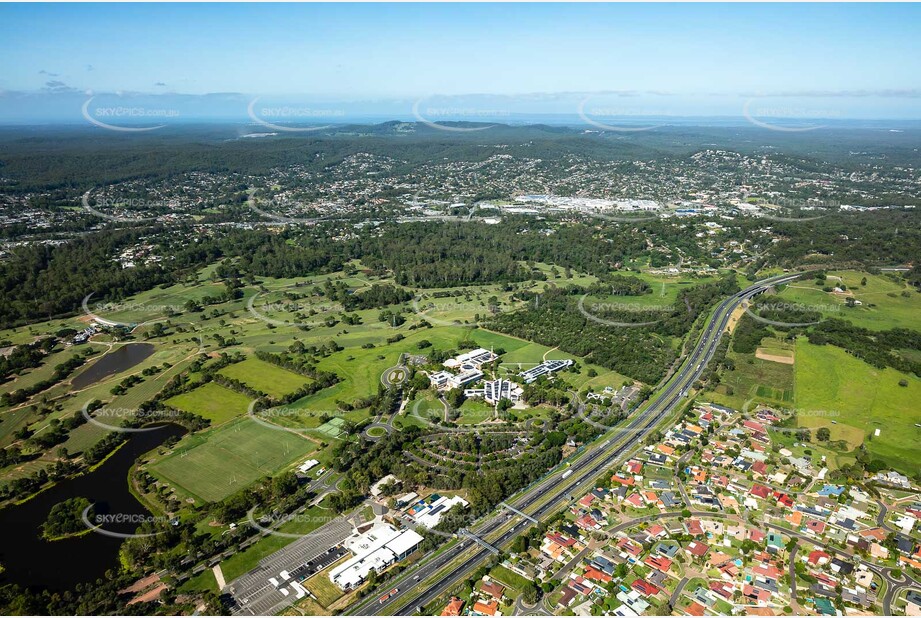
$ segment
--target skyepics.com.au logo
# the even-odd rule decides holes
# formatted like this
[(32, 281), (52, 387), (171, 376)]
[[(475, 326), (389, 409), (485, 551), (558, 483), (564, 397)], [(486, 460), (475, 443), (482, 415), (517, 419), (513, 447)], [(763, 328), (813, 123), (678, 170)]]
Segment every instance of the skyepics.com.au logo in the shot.
[[(257, 506), (248, 511), (246, 516), (248, 525), (260, 533), (284, 538), (297, 539), (308, 538), (312, 536), (328, 536), (319, 531), (324, 525), (337, 521), (338, 517), (332, 510), (329, 515), (303, 512), (285, 513), (271, 512), (256, 516)], [(285, 527), (292, 529), (302, 528), (310, 530), (310, 532), (289, 532), (279, 529)]]
[(135, 327), (139, 323), (115, 320), (108, 316), (130, 314), (136, 315), (159, 316), (154, 320), (148, 320), (143, 323), (149, 323), (164, 321), (171, 315), (177, 315), (185, 310), (184, 306), (171, 304), (132, 302), (114, 302), (110, 301), (96, 303), (90, 306), (90, 301), (96, 292), (92, 292), (83, 298), (81, 305), (84, 315), (105, 326), (116, 326), (130, 329)]
[[(785, 223), (799, 223), (818, 220), (827, 217), (830, 213), (825, 211), (837, 210), (840, 206), (839, 202), (833, 200), (819, 199), (809, 199), (803, 200), (791, 198), (777, 198), (769, 200), (761, 200), (753, 203), (760, 209), (755, 213), (758, 217)], [(821, 214), (813, 214), (817, 212)]]
[(623, 122), (630, 117), (638, 118), (659, 115), (651, 110), (645, 109), (634, 109), (616, 105), (602, 104), (589, 105), (594, 97), (589, 96), (581, 99), (577, 107), (577, 113), (581, 120), (589, 125), (602, 130), (620, 133), (633, 133), (653, 130), (662, 127), (662, 124), (654, 124)]
[(154, 431), (164, 428), (166, 423), (172, 422), (182, 419), (182, 413), (175, 410), (165, 409), (145, 409), (103, 406), (94, 406), (92, 401), (88, 401), (81, 409), (82, 416), (88, 422), (109, 431), (123, 433), (140, 433)]
[(412, 311), (427, 322), (441, 326), (482, 326), (493, 316), (502, 313), (502, 305), (498, 300), (493, 303), (488, 300), (482, 301), (462, 301), (447, 299), (426, 299), (414, 298), (412, 302)]
[(742, 108), (742, 115), (749, 122), (755, 126), (773, 131), (792, 133), (807, 132), (824, 128), (826, 124), (820, 124), (816, 119), (826, 119), (841, 118), (842, 114), (840, 110), (825, 108), (810, 108), (771, 103), (765, 100), (770, 97), (752, 97), (745, 101)]
[[(484, 131), (507, 121), (511, 114), (508, 110), (502, 109), (479, 107), (450, 103), (451, 99), (447, 99), (445, 104), (424, 104), (426, 97), (414, 101), (412, 108), (412, 113), (416, 120), (432, 128), (443, 131), (460, 133)], [(457, 126), (458, 124), (488, 123), (484, 126)], [(446, 100), (443, 96), (436, 100)], [(455, 124), (446, 124), (451, 122)]]
[[(276, 196), (268, 200), (262, 200), (253, 195), (245, 202), (248, 208), (262, 217), (287, 225), (313, 225), (326, 221), (335, 221), (336, 217), (332, 211), (341, 209), (343, 205), (336, 203), (308, 203)], [(308, 212), (316, 212), (316, 216), (300, 216), (300, 214)]]
[(84, 210), (97, 217), (111, 221), (126, 223), (133, 223), (155, 221), (157, 216), (131, 216), (124, 214), (112, 214), (120, 212), (132, 212), (158, 210), (171, 207), (169, 203), (164, 201), (153, 201), (130, 198), (114, 198), (106, 196), (104, 192), (96, 197), (92, 197), (93, 189), (89, 189), (82, 197), (81, 204)]
[(158, 526), (170, 522), (167, 517), (136, 513), (95, 513), (95, 505), (91, 504), (84, 509), (81, 514), (81, 522), (92, 532), (113, 538), (121, 539), (142, 538), (151, 537), (163, 534), (162, 530), (154, 532), (139, 533), (135, 532), (123, 532), (116, 530), (117, 528), (136, 529), (141, 526)]
[[(751, 304), (745, 307), (745, 313), (753, 319), (767, 325), (786, 328), (806, 327), (815, 325), (827, 320), (826, 314), (841, 312), (841, 306), (836, 304), (807, 304), (776, 301)], [(803, 319), (797, 319), (798, 315)]]
[(806, 441), (811, 440), (816, 432), (824, 424), (819, 421), (816, 426), (798, 425), (800, 419), (830, 419), (829, 424), (835, 424), (837, 419), (842, 416), (840, 411), (819, 409), (791, 408), (760, 403), (754, 398), (750, 398), (745, 403), (741, 411), (741, 422), (751, 421), (761, 424), (764, 428), (774, 432), (794, 435)]
[[(593, 322), (607, 326), (629, 328), (649, 327), (665, 320), (674, 310), (674, 306), (667, 304), (651, 304), (633, 303), (621, 301), (587, 301), (589, 294), (582, 294), (577, 303), (577, 309), (584, 317)], [(656, 319), (643, 319), (657, 314), (663, 316)], [(618, 318), (634, 316), (636, 320), (624, 320)]]
[[(317, 122), (324, 122), (329, 119), (342, 119), (347, 115), (343, 109), (337, 109), (323, 108), (300, 104), (258, 104), (263, 97), (256, 97), (251, 99), (247, 107), (248, 116), (256, 123), (274, 131), (299, 133), (308, 132), (314, 132), (331, 128), (334, 124), (324, 124), (316, 125)], [(302, 126), (306, 123), (310, 126)]]
[[(345, 418), (345, 412), (337, 409), (317, 410), (284, 405), (273, 407), (261, 407), (260, 400), (252, 400), (248, 406), (247, 413), (250, 419), (264, 427), (274, 430), (292, 433), (313, 439), (319, 436), (344, 437), (353, 429), (353, 425)], [(320, 419), (320, 427), (315, 430), (308, 430), (304, 423), (311, 417)]]
[(98, 95), (88, 92), (88, 98), (82, 106), (81, 111), (84, 118), (93, 125), (115, 132), (132, 133), (149, 132), (169, 126), (164, 121), (174, 121), (180, 117), (180, 110), (161, 107), (143, 105), (137, 100), (130, 100), (120, 93), (116, 93), (114, 97), (102, 95)]
[[(266, 291), (261, 290), (249, 298), (246, 305), (247, 311), (254, 317), (273, 326), (291, 326), (297, 328), (308, 328), (329, 327), (338, 323), (337, 315), (347, 312), (345, 306), (337, 302), (307, 302), (302, 299), (293, 299), (285, 298), (267, 301), (261, 300), (268, 295), (281, 293), (297, 287), (278, 290)], [(286, 319), (279, 316), (289, 314), (295, 319)]]

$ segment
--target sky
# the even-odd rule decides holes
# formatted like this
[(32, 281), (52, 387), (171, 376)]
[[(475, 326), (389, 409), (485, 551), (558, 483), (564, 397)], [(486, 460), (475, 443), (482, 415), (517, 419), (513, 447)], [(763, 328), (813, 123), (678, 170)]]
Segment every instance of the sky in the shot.
[(202, 96), (221, 93), (318, 101), (390, 101), (454, 97), (456, 105), (503, 101), (507, 107), (569, 109), (573, 100), (603, 97), (610, 115), (706, 114), (739, 107), (739, 101), (760, 96), (761, 111), (800, 116), (921, 118), (921, 5), (907, 4), (654, 4), (0, 4), (0, 110), (25, 92), (34, 97), (112, 93)]

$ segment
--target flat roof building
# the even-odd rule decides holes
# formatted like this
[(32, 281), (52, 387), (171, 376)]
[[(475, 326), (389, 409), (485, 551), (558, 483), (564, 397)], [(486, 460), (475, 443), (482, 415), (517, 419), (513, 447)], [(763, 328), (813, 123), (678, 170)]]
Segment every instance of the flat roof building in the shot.
[(548, 360), (543, 362), (531, 369), (524, 371), (519, 374), (522, 378), (526, 385), (533, 382), (543, 375), (547, 375), (573, 365), (574, 361), (570, 359), (562, 360)]
[(523, 389), (518, 385), (512, 382), (500, 378), (496, 380), (486, 381), (479, 388), (469, 389), (465, 389), (464, 394), (468, 397), (481, 397), (487, 402), (493, 404), (497, 403), (500, 399), (507, 399), (515, 403), (519, 402), (523, 396)]
[(469, 352), (457, 356), (444, 362), (444, 366), (450, 368), (462, 368), (466, 365), (472, 368), (478, 368), (482, 365), (496, 360), (499, 356), (492, 352), (483, 348), (478, 348)]
[(379, 573), (410, 554), (423, 542), (424, 538), (413, 530), (400, 531), (389, 524), (380, 524), (363, 533), (356, 533), (344, 540), (343, 544), (354, 556), (329, 572), (329, 577), (332, 582), (344, 590), (353, 589), (364, 581), (372, 570)]

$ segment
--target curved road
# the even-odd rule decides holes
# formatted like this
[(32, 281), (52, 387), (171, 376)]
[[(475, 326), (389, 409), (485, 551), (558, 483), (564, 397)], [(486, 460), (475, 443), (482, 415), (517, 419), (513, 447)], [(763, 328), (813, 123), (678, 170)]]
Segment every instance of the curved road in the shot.
[[(744, 302), (774, 285), (794, 280), (800, 274), (786, 274), (762, 280), (722, 301), (711, 316), (699, 341), (680, 369), (644, 411), (631, 418), (625, 427), (614, 429), (596, 440), (597, 445), (588, 446), (569, 466), (567, 478), (563, 478), (559, 467), (506, 502), (537, 519), (553, 514), (561, 502), (569, 500), (579, 487), (593, 480), (644, 439), (669, 414), (679, 406), (716, 352), (721, 337), (728, 325), (731, 314)], [(485, 548), (465, 541), (439, 552), (403, 571), (400, 576), (386, 583), (386, 587), (396, 587), (399, 591), (381, 604), (376, 593), (369, 593), (368, 599), (349, 608), (348, 613), (364, 615), (379, 613), (409, 615), (431, 602), (460, 581), (492, 554)], [(470, 532), (500, 548), (514, 539), (520, 531), (528, 527), (528, 521), (519, 521), (496, 538), (486, 538), (505, 529), (510, 517), (492, 516), (469, 528)], [(434, 582), (427, 583), (434, 576), (438, 576)]]

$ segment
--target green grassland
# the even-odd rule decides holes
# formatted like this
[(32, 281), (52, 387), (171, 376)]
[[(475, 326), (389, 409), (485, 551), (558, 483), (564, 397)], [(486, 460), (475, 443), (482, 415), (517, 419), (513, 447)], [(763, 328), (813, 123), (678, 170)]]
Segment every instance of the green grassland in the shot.
[[(819, 308), (824, 316), (845, 319), (858, 326), (872, 330), (886, 330), (894, 328), (921, 329), (921, 295), (904, 282), (894, 280), (885, 275), (873, 275), (856, 271), (829, 271), (827, 280), (821, 285), (816, 285), (815, 280), (805, 276), (785, 287), (777, 297), (784, 302)], [(845, 295), (821, 291), (824, 286), (833, 287), (842, 283), (847, 287)], [(861, 302), (860, 306), (848, 308), (845, 302), (849, 296)], [(860, 285), (864, 277), (867, 281), (866, 286)]]
[[(733, 371), (724, 371), (721, 377), (721, 384), (705, 396), (714, 402), (741, 410), (750, 399), (783, 407), (791, 407), (794, 399), (794, 365), (757, 358), (755, 354), (743, 354), (730, 351), (726, 356), (734, 362)], [(767, 337), (763, 342), (762, 347), (771, 354), (786, 355), (790, 353), (791, 346)]]
[(209, 382), (190, 391), (175, 396), (166, 400), (166, 404), (172, 407), (201, 416), (209, 420), (214, 424), (220, 424), (246, 413), (251, 400), (246, 395), (231, 390), (214, 382)]
[[(223, 293), (223, 286), (209, 279), (213, 266), (200, 271), (196, 282), (156, 288), (107, 307), (90, 301), (91, 310), (105, 319), (142, 324), (129, 337), (100, 334), (90, 344), (102, 352), (128, 341), (148, 341), (156, 346), (155, 353), (137, 365), (74, 393), (66, 381), (39, 395), (52, 401), (56, 409), (42, 418), (29, 407), (35, 400), (13, 409), (0, 410), (0, 446), (9, 445), (18, 428), (26, 426), (37, 432), (46, 431), (52, 421), (76, 414), (89, 400), (98, 399), (113, 408), (134, 409), (157, 395), (169, 380), (185, 370), (200, 354), (243, 353), (248, 360), (225, 367), (221, 373), (276, 397), (293, 392), (309, 379), (254, 358), (254, 351), (283, 352), (297, 340), (309, 346), (334, 341), (345, 349), (317, 359), (317, 369), (336, 373), (339, 383), (294, 402), (273, 422), (307, 430), (304, 436), (264, 427), (244, 417), (249, 398), (212, 382), (167, 400), (166, 404), (211, 419), (212, 428), (184, 437), (172, 453), (153, 457), (148, 470), (174, 488), (178, 496), (201, 502), (217, 500), (310, 454), (328, 464), (331, 448), (318, 450), (318, 445), (352, 438), (340, 429), (343, 420), (359, 422), (369, 417), (367, 407), (341, 413), (338, 402), (354, 402), (377, 392), (383, 371), (397, 364), (402, 353), (426, 354), (419, 344), (425, 339), (438, 349), (463, 350), (471, 345), (505, 350), (499, 374), (508, 377), (547, 358), (575, 358), (580, 370), (563, 372), (560, 377), (578, 389), (622, 386), (627, 377), (556, 349), (475, 327), (489, 313), (489, 299), (496, 296), (500, 311), (512, 311), (520, 304), (510, 298), (515, 289), (543, 290), (547, 285), (590, 284), (597, 279), (579, 272), (567, 279), (562, 268), (555, 277), (549, 264), (536, 265), (553, 280), (528, 282), (512, 286), (488, 285), (453, 289), (461, 294), (435, 299), (436, 289), (413, 290), (421, 300), (390, 307), (403, 313), (407, 322), (397, 327), (379, 320), (380, 309), (348, 312), (359, 316), (361, 324), (345, 324), (340, 309), (321, 296), (313, 296), (313, 287), (328, 280), (342, 281), (355, 290), (390, 281), (387, 277), (341, 273), (292, 279), (263, 279), (244, 289), (242, 298), (187, 311), (184, 304)], [(90, 319), (81, 315), (4, 331), (0, 337), (18, 344), (66, 328), (83, 328)], [(87, 423), (72, 431), (63, 446), (74, 455), (86, 449), (104, 436), (106, 429)], [(663, 287), (672, 300), (680, 286), (707, 281), (689, 276), (659, 277), (643, 274), (654, 286), (653, 300)], [(77, 348), (57, 351), (44, 366), (28, 371), (16, 381), (23, 385), (40, 379)], [(18, 468), (0, 471), (0, 481), (29, 473), (54, 461), (52, 451)], [(422, 393), (421, 416), (442, 418), (443, 406), (432, 394)], [(116, 396), (110, 390), (125, 378), (151, 368), (160, 369)], [(491, 405), (470, 401), (461, 422), (480, 422), (470, 416), (492, 411)], [(412, 413), (413, 401), (395, 422), (399, 426), (426, 424)], [(549, 413), (545, 407), (513, 412), (516, 417), (543, 417)], [(268, 321), (248, 310), (247, 303), (258, 295), (253, 304)], [(155, 337), (154, 323), (162, 325), (165, 335)], [(335, 423), (321, 423), (324, 413), (334, 417)], [(286, 304), (288, 292), (302, 296)], [(434, 327), (411, 329), (427, 320)], [(427, 303), (435, 304), (433, 309), (419, 309)], [(309, 325), (300, 329), (296, 323), (310, 321)], [(388, 343), (397, 334), (404, 339)], [(190, 375), (193, 384), (202, 375)], [(15, 381), (3, 388), (17, 388)]]
[[(796, 393), (795, 402), (800, 426), (813, 428), (828, 427), (831, 433), (831, 440), (844, 440), (855, 446), (879, 429), (880, 436), (869, 439), (867, 446), (872, 455), (905, 472), (914, 473), (917, 469), (917, 444), (921, 437), (921, 429), (914, 426), (921, 421), (921, 413), (916, 403), (921, 399), (921, 378), (888, 369), (879, 370), (850, 355), (839, 347), (811, 345), (805, 338), (800, 338), (796, 345)], [(906, 388), (899, 385), (901, 380), (908, 382)]]
[(506, 567), (500, 565), (493, 568), (490, 572), (490, 577), (498, 581), (516, 592), (521, 592), (527, 585), (529, 581), (521, 575), (512, 571)]
[(219, 500), (262, 477), (273, 474), (301, 459), (317, 448), (313, 442), (290, 432), (268, 428), (248, 418), (242, 418), (216, 428), (185, 436), (171, 453), (153, 462), (148, 468), (153, 474), (177, 489), (180, 494), (202, 501)]
[(241, 381), (248, 386), (274, 397), (279, 398), (297, 390), (312, 380), (257, 358), (249, 358), (241, 362), (232, 364), (218, 371), (224, 376)]

